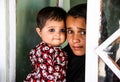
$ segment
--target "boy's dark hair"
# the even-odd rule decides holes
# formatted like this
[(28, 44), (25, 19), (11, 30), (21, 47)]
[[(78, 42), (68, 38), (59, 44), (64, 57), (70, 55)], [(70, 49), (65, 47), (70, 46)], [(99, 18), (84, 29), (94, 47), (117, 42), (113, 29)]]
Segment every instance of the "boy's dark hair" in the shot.
[(59, 7), (46, 7), (44, 8), (38, 12), (37, 19), (37, 26), (42, 29), (43, 28), (45, 24), (48, 19), (58, 21), (62, 21), (63, 20), (65, 24), (66, 15), (66, 11)]
[(86, 21), (87, 8), (87, 4), (85, 2), (84, 4), (80, 4), (73, 7), (68, 11), (67, 16), (72, 16), (76, 18), (81, 17), (85, 18)]

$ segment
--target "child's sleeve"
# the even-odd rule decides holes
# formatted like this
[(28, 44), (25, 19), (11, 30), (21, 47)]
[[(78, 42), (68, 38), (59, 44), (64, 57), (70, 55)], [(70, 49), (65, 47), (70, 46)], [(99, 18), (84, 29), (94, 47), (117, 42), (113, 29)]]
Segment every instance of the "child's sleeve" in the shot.
[(35, 49), (33, 49), (30, 51), (30, 55), (28, 56), (30, 56), (30, 60), (32, 64), (32, 66), (34, 66), (36, 61), (37, 61), (35, 54), (36, 53)]

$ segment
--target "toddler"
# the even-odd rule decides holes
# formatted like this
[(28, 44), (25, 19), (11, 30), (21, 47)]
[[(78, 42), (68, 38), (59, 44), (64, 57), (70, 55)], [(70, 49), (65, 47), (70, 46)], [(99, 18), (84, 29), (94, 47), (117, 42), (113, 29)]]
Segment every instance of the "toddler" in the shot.
[(37, 16), (37, 24), (36, 31), (41, 38), (42, 40), (42, 42), (40, 43), (34, 48), (30, 51), (30, 59), (32, 63), (32, 71), (33, 72), (29, 73), (24, 82), (66, 82), (66, 76), (67, 60), (67, 56), (65, 52), (61, 49), (60, 45), (63, 44), (66, 39), (65, 28), (65, 23), (66, 13), (62, 8), (58, 7), (46, 7), (39, 11), (39, 12)]

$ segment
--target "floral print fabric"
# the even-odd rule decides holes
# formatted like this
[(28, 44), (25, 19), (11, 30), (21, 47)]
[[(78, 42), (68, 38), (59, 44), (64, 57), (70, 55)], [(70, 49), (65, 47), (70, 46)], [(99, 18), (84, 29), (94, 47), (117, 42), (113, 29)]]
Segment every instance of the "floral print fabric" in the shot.
[(32, 63), (32, 67), (33, 69), (31, 73), (29, 74), (28, 75), (25, 81), (23, 82), (66, 82), (66, 77), (67, 61), (67, 56), (65, 52), (60, 49), (62, 48), (58, 47), (53, 47), (43, 42), (41, 42), (41, 43), (37, 45), (34, 49), (31, 50), (30, 55), (30, 59)]

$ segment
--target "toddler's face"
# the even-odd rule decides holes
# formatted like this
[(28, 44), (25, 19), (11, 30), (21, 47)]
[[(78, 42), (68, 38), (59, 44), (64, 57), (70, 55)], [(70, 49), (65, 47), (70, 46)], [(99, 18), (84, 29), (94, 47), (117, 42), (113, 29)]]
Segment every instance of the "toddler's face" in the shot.
[(40, 34), (39, 34), (43, 41), (50, 45), (55, 46), (60, 46), (63, 42), (64, 44), (65, 38), (66, 40), (65, 35), (65, 26), (63, 21), (49, 20), (47, 20), (45, 25), (42, 29), (41, 31), (40, 29)]

